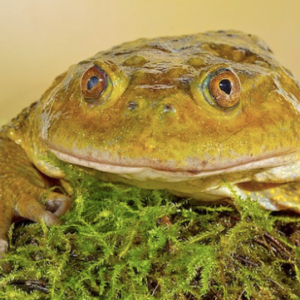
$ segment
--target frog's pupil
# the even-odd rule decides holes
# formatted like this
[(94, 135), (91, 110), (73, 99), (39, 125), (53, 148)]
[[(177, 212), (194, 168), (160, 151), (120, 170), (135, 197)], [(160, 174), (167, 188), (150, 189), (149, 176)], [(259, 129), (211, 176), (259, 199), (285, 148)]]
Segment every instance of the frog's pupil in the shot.
[(219, 84), (220, 89), (227, 94), (230, 95), (232, 87), (231, 83), (228, 79), (224, 79), (220, 81)]
[(87, 85), (87, 89), (90, 90), (94, 88), (98, 83), (99, 82), (99, 78), (96, 76), (92, 76), (88, 81)]

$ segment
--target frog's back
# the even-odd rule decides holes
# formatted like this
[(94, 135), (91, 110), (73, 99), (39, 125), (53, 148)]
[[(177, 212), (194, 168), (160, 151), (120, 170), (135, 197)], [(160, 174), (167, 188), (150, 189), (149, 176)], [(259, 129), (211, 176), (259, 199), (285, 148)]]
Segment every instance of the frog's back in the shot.
[[(199, 67), (208, 66), (217, 63), (219, 60), (213, 61), (206, 60), (206, 58), (220, 59), (226, 59), (229, 61), (261, 64), (260, 61), (269, 60), (271, 66), (274, 62), (274, 58), (270, 49), (262, 40), (255, 36), (250, 34), (245, 34), (238, 31), (212, 31), (198, 34), (175, 37), (163, 37), (151, 39), (142, 38), (132, 42), (128, 42), (114, 47), (108, 51), (99, 52), (93, 59), (98, 56), (102, 58), (112, 58), (120, 64), (127, 66), (143, 66), (146, 62), (148, 67), (157, 63), (161, 60), (162, 63), (169, 61), (175, 65), (178, 63), (185, 65), (193, 65)], [(187, 58), (197, 58), (199, 61), (187, 61)], [(132, 58), (129, 60), (126, 58)], [(201, 63), (201, 57), (203, 60)]]

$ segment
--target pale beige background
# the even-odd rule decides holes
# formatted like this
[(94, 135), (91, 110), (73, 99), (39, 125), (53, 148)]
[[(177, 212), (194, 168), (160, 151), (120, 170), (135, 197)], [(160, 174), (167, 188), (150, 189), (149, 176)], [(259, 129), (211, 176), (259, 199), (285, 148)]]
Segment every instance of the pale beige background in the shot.
[(300, 66), (299, 62), (300, 46), (300, 0), (294, 0), (209, 0), (82, 0), (0, 0), (0, 86), (1, 90), (0, 103), (0, 123), (4, 123), (15, 115), (28, 104), (38, 99), (42, 92), (48, 87), (55, 76), (63, 72), (68, 66), (92, 55), (99, 51), (128, 40), (132, 40), (141, 37), (151, 37), (169, 35), (179, 35), (221, 29), (237, 29), (250, 33), (258, 35), (268, 42), (280, 61), (287, 67), (300, 79)]

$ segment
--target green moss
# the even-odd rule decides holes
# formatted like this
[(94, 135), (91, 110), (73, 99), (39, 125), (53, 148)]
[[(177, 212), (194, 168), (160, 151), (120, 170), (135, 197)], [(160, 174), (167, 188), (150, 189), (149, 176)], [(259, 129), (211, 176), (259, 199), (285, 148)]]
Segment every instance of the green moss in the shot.
[(64, 225), (48, 228), (43, 224), (16, 224), (10, 233), (10, 250), (5, 260), (13, 265), (12, 273), (0, 275), (0, 299), (189, 299), (299, 299), (300, 291), (300, 247), (299, 218), (287, 213), (272, 213), (262, 210), (257, 203), (249, 199), (245, 201), (236, 197), (235, 202), (236, 209), (228, 206), (208, 207), (204, 206), (192, 206), (186, 201), (181, 200), (164, 191), (152, 191), (100, 182), (81, 171), (75, 170), (71, 165), (64, 165), (75, 192), (73, 210), (63, 217)]

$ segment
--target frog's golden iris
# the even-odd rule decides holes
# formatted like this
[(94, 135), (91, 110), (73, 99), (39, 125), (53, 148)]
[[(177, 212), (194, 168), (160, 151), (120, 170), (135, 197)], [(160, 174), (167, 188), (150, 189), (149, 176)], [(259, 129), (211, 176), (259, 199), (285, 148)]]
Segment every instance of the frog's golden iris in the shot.
[(91, 100), (95, 100), (99, 98), (99, 97), (104, 91), (107, 87), (107, 76), (103, 70), (97, 66), (92, 66), (94, 67), (89, 68), (83, 75), (81, 82), (81, 90), (83, 95), (85, 99)]
[(238, 103), (240, 98), (241, 88), (239, 79), (235, 73), (230, 70), (226, 69), (220, 71), (210, 80), (209, 87), (210, 93), (214, 99), (218, 106), (223, 107), (223, 108), (232, 107)]

